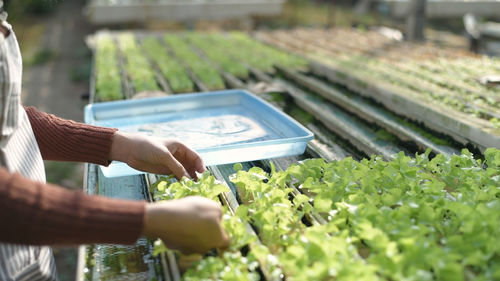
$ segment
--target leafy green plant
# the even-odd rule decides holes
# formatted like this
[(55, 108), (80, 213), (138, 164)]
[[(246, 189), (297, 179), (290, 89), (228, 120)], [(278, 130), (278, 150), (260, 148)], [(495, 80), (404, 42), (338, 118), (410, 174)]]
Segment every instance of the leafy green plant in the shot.
[[(274, 260), (274, 264), (282, 268), (288, 280), (495, 280), (500, 278), (500, 247), (496, 241), (500, 233), (500, 176), (500, 150), (488, 149), (485, 153), (485, 160), (477, 160), (465, 149), (462, 154), (449, 157), (438, 155), (430, 160), (429, 152), (412, 158), (400, 153), (393, 161), (385, 161), (376, 156), (358, 162), (350, 158), (327, 163), (322, 159), (311, 159), (292, 165), (284, 171), (275, 171), (272, 166), (270, 174), (255, 166), (244, 172), (239, 165), (235, 165), (236, 173), (231, 177), (244, 204), (239, 207), (233, 216), (225, 214), (224, 226), (236, 241), (232, 250), (240, 249), (256, 237), (239, 238), (248, 234), (241, 227), (245, 221), (253, 225), (265, 248), (254, 247), (245, 258), (237, 251), (219, 258), (204, 259), (189, 271), (194, 280), (223, 277), (216, 275), (230, 259), (243, 266), (229, 265), (234, 272), (252, 272), (254, 265), (249, 258)], [(198, 191), (210, 197), (210, 190), (218, 191), (214, 181), (205, 176), (197, 183), (186, 180), (180, 185), (186, 185), (188, 191), (181, 191), (182, 197)], [(321, 214), (325, 221), (322, 225), (309, 218), (313, 211)], [(178, 198), (173, 191), (161, 193), (168, 198)], [(182, 190), (177, 183), (171, 190)], [(292, 192), (294, 186), (301, 194)]]
[(321, 205), (328, 207), (318, 199), (314, 201), (314, 207), (310, 204), (311, 198), (303, 194), (296, 195), (290, 200), (292, 190), (289, 186), (293, 180), (289, 171), (272, 171), (270, 175), (260, 168), (254, 167), (247, 171), (238, 171), (232, 178), (245, 202), (247, 220), (257, 228), (261, 240), (277, 258), (288, 280), (324, 280), (335, 278), (350, 280), (376, 280), (376, 273), (373, 266), (367, 266), (365, 261), (359, 256), (351, 241), (346, 239), (348, 232), (338, 233), (338, 228), (333, 225), (315, 225), (308, 227), (303, 222), (313, 209), (323, 210)]
[[(455, 111), (460, 111), (474, 117), (488, 121), (498, 116), (497, 112), (500, 107), (499, 90), (482, 85), (477, 81), (482, 76), (493, 73), (498, 70), (498, 59), (483, 57), (473, 57), (468, 54), (459, 54), (455, 51), (430, 45), (422, 46), (411, 46), (413, 52), (411, 56), (407, 56), (409, 46), (388, 42), (383, 43), (373, 34), (367, 31), (360, 34), (352, 30), (346, 31), (339, 30), (332, 34), (334, 39), (324, 38), (320, 35), (328, 36), (329, 32), (297, 30), (295, 36), (282, 32), (264, 33), (265, 41), (291, 50), (315, 60), (333, 66), (337, 71), (354, 78), (357, 84), (364, 88), (370, 85), (376, 85), (383, 89), (403, 94), (415, 95), (415, 99), (424, 100), (430, 103), (438, 104)], [(383, 52), (375, 51), (379, 45)], [(383, 48), (388, 45), (393, 46), (388, 49)], [(490, 126), (495, 127), (493, 121)], [(306, 39), (308, 44), (303, 44)]]
[(271, 60), (273, 65), (278, 64), (286, 68), (299, 69), (305, 68), (307, 66), (307, 62), (305, 59), (301, 58), (294, 54), (283, 51), (257, 41), (251, 38), (246, 34), (242, 32), (233, 32), (230, 36), (230, 40), (233, 40), (234, 44), (240, 48), (244, 48), (250, 50), (253, 54), (257, 56), (261, 59), (266, 59)]
[(428, 159), (428, 153), (411, 158), (400, 153), (394, 161), (387, 162), (377, 157), (357, 162), (349, 158), (331, 163), (315, 160), (292, 166), (287, 170), (302, 189), (314, 196), (314, 207), (326, 216), (330, 228), (349, 233), (348, 237), (369, 266), (373, 266), (378, 275), (386, 280), (493, 280), (500, 276), (500, 262), (496, 257), (500, 250), (494, 241), (500, 233), (500, 194), (497, 187), (500, 150), (490, 149), (485, 152), (486, 161), (477, 160), (465, 149), (462, 154), (449, 157), (439, 155), (432, 159)]
[(186, 64), (201, 81), (206, 86), (211, 90), (220, 90), (225, 88), (224, 82), (222, 78), (217, 71), (217, 70), (195, 53), (191, 46), (181, 38), (181, 35), (176, 35), (171, 34), (163, 36), (165, 41), (177, 57)]
[(117, 38), (119, 47), (123, 54), (125, 59), (125, 68), (130, 78), (136, 92), (149, 91), (159, 91), (160, 89), (156, 81), (154, 70), (151, 67), (147, 59), (143, 54), (138, 46), (133, 34), (131, 33), (122, 33)]
[(111, 36), (109, 35), (101, 34), (96, 37), (95, 64), (95, 82), (96, 98), (101, 101), (108, 101), (122, 99), (124, 95), (121, 82), (120, 72), (118, 64), (118, 51)]
[(267, 57), (260, 54), (255, 53), (255, 49), (252, 49), (251, 46), (238, 44), (234, 44), (237, 43), (229, 36), (218, 33), (215, 33), (210, 35), (210, 43), (226, 51), (228, 55), (237, 60), (245, 63), (252, 67), (264, 72), (273, 72), (273, 67), (274, 61)]
[[(245, 228), (245, 223), (241, 218), (242, 209), (237, 209), (234, 215), (225, 206), (222, 224), (224, 228), (231, 237), (231, 244), (228, 250), (219, 256), (212, 256), (201, 259), (191, 266), (183, 276), (183, 280), (260, 280), (260, 276), (258, 272), (259, 260), (265, 259), (269, 254), (268, 250), (264, 246), (254, 244), (257, 238)], [(150, 188), (156, 201), (169, 200), (182, 198), (188, 196), (202, 196), (214, 200), (218, 200), (218, 197), (221, 193), (229, 191), (228, 187), (217, 182), (213, 176), (207, 172), (202, 174), (197, 183), (184, 177), (181, 181), (176, 182), (171, 178), (161, 178), (154, 184)], [(162, 242), (158, 240), (155, 244), (154, 254), (159, 254), (168, 250)], [(248, 254), (243, 255), (241, 249), (249, 246)], [(279, 271), (274, 270), (276, 275)]]
[(44, 64), (56, 57), (56, 55), (53, 50), (45, 48), (43, 48), (37, 51), (29, 58), (24, 61), (25, 64), (29, 66), (43, 65)]
[(207, 34), (195, 33), (188, 33), (186, 37), (187, 37), (190, 42), (205, 53), (208, 57), (219, 65), (226, 71), (231, 74), (239, 78), (245, 79), (248, 78), (249, 73), (247, 68), (244, 65), (227, 55), (228, 50), (224, 48), (220, 48), (217, 44), (210, 42), (211, 35)]
[(167, 80), (170, 86), (175, 93), (194, 92), (194, 84), (182, 66), (173, 58), (167, 53), (166, 47), (161, 44), (157, 38), (152, 37), (148, 37), (143, 40), (142, 47), (146, 52), (155, 62), (158, 66), (160, 70)]

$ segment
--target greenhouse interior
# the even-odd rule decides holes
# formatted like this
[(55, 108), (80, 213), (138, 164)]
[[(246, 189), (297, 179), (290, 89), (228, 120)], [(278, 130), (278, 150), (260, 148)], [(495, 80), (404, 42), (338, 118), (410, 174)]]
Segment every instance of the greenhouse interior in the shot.
[(148, 137), (176, 139), (200, 154), (207, 170), (193, 178), (143, 172), (115, 160), (106, 166), (90, 163), (44, 161), (48, 182), (87, 195), (159, 204), (194, 196), (204, 197), (216, 203), (221, 211), (220, 226), (231, 242), (225, 247), (213, 247), (208, 251), (189, 254), (170, 246), (173, 242), (145, 235), (132, 244), (106, 243), (52, 246), (59, 280), (145, 280), (166, 281), (189, 280), (382, 280), (387, 281), (410, 280), (500, 280), (500, 61), (500, 0), (18, 0), (3, 2), (23, 55), (22, 103), (66, 119)]

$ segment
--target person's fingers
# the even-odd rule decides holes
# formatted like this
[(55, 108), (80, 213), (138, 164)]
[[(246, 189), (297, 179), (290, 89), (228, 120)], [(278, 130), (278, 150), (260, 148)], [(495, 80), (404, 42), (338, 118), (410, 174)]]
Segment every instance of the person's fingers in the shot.
[(225, 231), (221, 226), (220, 228), (221, 236), (221, 240), (219, 244), (218, 246), (217, 244), (217, 248), (223, 251), (229, 248), (230, 243), (230, 239), (226, 232)]
[(221, 238), (219, 244), (215, 246), (219, 249), (224, 250), (228, 249), (230, 244), (230, 239), (223, 227), (221, 223), (223, 215), (223, 213), (221, 209), (219, 209), (220, 211), (218, 215), (218, 228), (219, 234)]
[(184, 166), (192, 178), (196, 179), (196, 172), (203, 173), (206, 169), (202, 159), (200, 155), (182, 143), (178, 143), (175, 147), (172, 148), (173, 154)]
[(167, 150), (163, 154), (161, 158), (162, 163), (167, 166), (170, 171), (174, 174), (176, 178), (180, 180), (184, 176), (189, 178), (190, 176), (187, 172), (183, 165)]

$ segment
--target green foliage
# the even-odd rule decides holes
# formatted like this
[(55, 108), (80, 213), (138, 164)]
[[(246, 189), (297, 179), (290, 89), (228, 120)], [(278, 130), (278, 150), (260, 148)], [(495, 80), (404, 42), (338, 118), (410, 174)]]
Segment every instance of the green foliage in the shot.
[(121, 82), (119, 66), (118, 65), (118, 51), (116, 46), (113, 41), (112, 36), (101, 34), (96, 37), (95, 64), (95, 82), (96, 98), (101, 101), (108, 101), (122, 99), (124, 96)]
[(55, 10), (59, 1), (60, 0), (12, 0), (10, 1), (4, 0), (5, 10), (9, 12), (9, 14), (13, 13), (14, 18), (20, 18), (23, 13), (28, 12), (31, 14), (46, 14)]
[(221, 257), (208, 257), (201, 260), (195, 265), (185, 272), (181, 280), (189, 281), (206, 280), (248, 281), (257, 281), (261, 279), (257, 271), (258, 263), (254, 258), (243, 257), (240, 251), (234, 252), (224, 252)]
[(117, 38), (119, 46), (125, 58), (125, 68), (137, 93), (144, 91), (159, 91), (160, 89), (156, 81), (154, 71), (151, 67), (147, 59), (140, 50), (132, 33), (122, 33)]
[(88, 81), (90, 79), (91, 71), (91, 62), (87, 62), (76, 66), (71, 69), (70, 76), (71, 81), (76, 82)]
[(314, 122), (315, 118), (313, 115), (305, 111), (296, 105), (294, 104), (290, 104), (292, 105), (287, 105), (290, 109), (288, 113), (291, 116), (296, 120), (302, 123), (303, 124), (308, 124)]
[[(190, 280), (213, 279), (230, 280), (235, 272), (249, 273), (247, 280), (251, 280), (258, 261), (266, 261), (274, 266), (272, 272), (278, 277), (282, 268), (287, 280), (495, 280), (500, 277), (500, 247), (496, 241), (500, 233), (500, 150), (488, 148), (485, 152), (485, 160), (476, 160), (470, 152), (463, 150), (461, 154), (448, 157), (440, 154), (429, 160), (429, 152), (412, 158), (400, 153), (393, 161), (385, 161), (378, 157), (356, 161), (350, 158), (328, 163), (321, 159), (310, 159), (290, 166), (287, 170), (266, 172), (256, 166), (244, 172), (239, 164), (233, 165), (236, 172), (231, 178), (245, 204), (240, 206), (233, 215), (225, 211), (223, 223), (233, 240), (230, 252), (226, 255), (204, 259), (188, 271)], [(183, 179), (180, 185), (157, 184), (157, 190), (161, 190), (161, 198), (178, 198), (173, 190), (188, 189), (179, 193), (183, 196), (194, 194), (197, 190), (206, 196), (213, 196), (223, 189), (216, 186), (216, 181), (203, 175), (198, 183)], [(255, 238), (243, 229), (246, 221), (254, 226), (264, 246), (253, 247), (244, 258), (238, 250), (246, 245), (254, 245)], [(321, 214), (327, 223), (307, 226), (303, 223), (315, 212)], [(292, 193), (292, 185), (303, 192), (301, 194)]]
[[(462, 154), (448, 158), (440, 154), (430, 161), (427, 154), (418, 155), (413, 159), (400, 153), (394, 161), (387, 162), (377, 157), (357, 162), (350, 158), (330, 163), (314, 160), (308, 160), (287, 170), (302, 188), (314, 196), (314, 206), (324, 213), (330, 228), (336, 230), (331, 234), (348, 233), (347, 238), (362, 256), (367, 264), (374, 269), (377, 275), (386, 280), (464, 280), (468, 279), (493, 280), (500, 265), (497, 258), (500, 249), (494, 241), (500, 233), (500, 193), (497, 187), (499, 182), (498, 173), (500, 154), (498, 150), (491, 149), (486, 152), (486, 163), (476, 160), (465, 149)], [(317, 206), (316, 202), (320, 198), (321, 203)], [(488, 167), (483, 169), (483, 163)]]
[(178, 199), (190, 196), (202, 196), (213, 200), (217, 200), (217, 198), (221, 193), (229, 191), (228, 187), (217, 182), (214, 177), (207, 172), (202, 174), (197, 182), (196, 182), (184, 177), (179, 181), (173, 181), (173, 177), (162, 177), (154, 184), (151, 187), (155, 201)]
[[(329, 64), (341, 71), (355, 76), (361, 87), (367, 83), (374, 83), (393, 92), (411, 95), (426, 102), (440, 105), (472, 116), (490, 121), (492, 127), (498, 127), (497, 123), (493, 117), (500, 107), (500, 100), (497, 92), (493, 89), (482, 86), (477, 82), (477, 77), (482, 77), (478, 73), (466, 75), (454, 72), (458, 68), (463, 67), (463, 62), (459, 60), (447, 60), (444, 65), (426, 62), (406, 62), (396, 63), (363, 55), (342, 54), (333, 56), (310, 54), (310, 56)], [(478, 64), (478, 68), (484, 68)], [(463, 77), (462, 79), (456, 77)]]
[(232, 32), (229, 40), (232, 40), (234, 45), (238, 46), (238, 50), (241, 48), (246, 49), (261, 60), (270, 60), (271, 65), (280, 65), (286, 68), (299, 69), (303, 68), (307, 66), (307, 61), (291, 53), (286, 52), (264, 44), (253, 39), (249, 37), (246, 33), (238, 32)]
[(225, 71), (239, 78), (246, 79), (249, 75), (248, 69), (244, 65), (227, 55), (228, 50), (210, 42), (211, 34), (192, 33), (188, 33), (187, 37), (191, 43), (192, 43), (198, 48), (202, 50), (208, 57), (219, 65)]
[(225, 89), (225, 85), (223, 80), (217, 71), (207, 62), (197, 55), (188, 43), (182, 39), (180, 35), (169, 34), (169, 35), (164, 36), (164, 40), (172, 50), (174, 54), (190, 68), (193, 72), (201, 81), (206, 86), (211, 90), (218, 90)]
[(29, 58), (24, 61), (24, 65), (31, 66), (42, 65), (46, 63), (55, 57), (56, 55), (51, 49), (43, 48), (39, 50), (38, 50)]
[(149, 37), (143, 40), (143, 48), (150, 57), (154, 59), (160, 70), (167, 80), (172, 90), (176, 93), (194, 92), (194, 84), (182, 66), (173, 58), (169, 55), (165, 46), (161, 44), (157, 38)]
[(376, 131), (376, 139), (381, 140), (387, 141), (390, 142), (397, 142), (398, 140), (398, 138), (397, 137), (386, 130), (382, 128)]
[[(325, 280), (336, 278), (343, 280), (377, 280), (375, 267), (367, 265), (365, 261), (360, 258), (352, 244), (348, 239), (348, 232), (338, 233), (338, 228), (333, 225), (316, 225), (309, 227), (302, 223), (302, 219), (310, 213), (313, 207), (309, 204), (310, 198), (303, 194), (295, 196), (293, 200), (289, 200), (292, 189), (287, 186), (296, 181), (293, 177), (293, 172), (289, 170), (280, 172), (274, 171), (270, 174), (265, 173), (262, 169), (254, 167), (247, 172), (239, 171), (232, 177), (232, 181), (238, 186), (241, 195), (247, 200), (247, 220), (257, 227), (261, 241), (270, 249), (272, 254), (277, 258), (288, 280)], [(331, 209), (332, 200), (314, 198), (314, 209), (327, 211)], [(322, 159), (312, 161), (316, 163), (325, 163)], [(317, 174), (312, 166), (309, 172)]]
[[(244, 257), (240, 250), (256, 241), (257, 238), (246, 229), (244, 221), (245, 212), (244, 207), (237, 208), (236, 215), (231, 214), (227, 208), (223, 209), (224, 213), (222, 223), (224, 228), (231, 237), (231, 244), (229, 249), (220, 256), (212, 257), (207, 257), (200, 260), (190, 267), (183, 276), (183, 280), (261, 280), (257, 269), (259, 265), (258, 260), (258, 254), (252, 252), (252, 250)], [(183, 198), (187, 196), (202, 196), (214, 200), (218, 200), (218, 197), (221, 193), (230, 191), (228, 187), (217, 182), (214, 177), (205, 171), (199, 178), (197, 182), (184, 178), (177, 182), (171, 177), (165, 178), (161, 178), (154, 184), (150, 188), (156, 201), (169, 200)], [(154, 255), (157, 255), (168, 250), (164, 244), (159, 240), (154, 243)], [(261, 251), (259, 253), (268, 251), (255, 246)]]
[(258, 42), (242, 33), (236, 33), (229, 35), (225, 35), (218, 33), (170, 33), (165, 35), (162, 43), (155, 36), (147, 36), (142, 39), (140, 47), (132, 33), (122, 33), (116, 37), (117, 48), (113, 39), (110, 35), (101, 35), (98, 39), (96, 58), (96, 91), (100, 100), (112, 100), (122, 98), (122, 90), (118, 50), (123, 54), (123, 63), (124, 71), (134, 88), (136, 92), (161, 90), (156, 81), (155, 72), (148, 60), (157, 65), (160, 72), (166, 79), (171, 89), (176, 93), (195, 92), (195, 85), (187, 72), (187, 68), (210, 90), (219, 90), (227, 88), (224, 81), (215, 66), (199, 54), (204, 53), (209, 60), (220, 66), (221, 69), (241, 79), (247, 79), (249, 75), (248, 65), (264, 72), (273, 72), (273, 66), (279, 64), (291, 68), (298, 68), (306, 66), (306, 61), (297, 57)]
[(270, 58), (259, 53), (258, 50), (247, 44), (239, 44), (229, 36), (214, 33), (211, 37), (211, 43), (216, 46), (226, 51), (228, 55), (237, 60), (245, 63), (252, 67), (264, 72), (273, 72), (273, 65), (274, 61)]

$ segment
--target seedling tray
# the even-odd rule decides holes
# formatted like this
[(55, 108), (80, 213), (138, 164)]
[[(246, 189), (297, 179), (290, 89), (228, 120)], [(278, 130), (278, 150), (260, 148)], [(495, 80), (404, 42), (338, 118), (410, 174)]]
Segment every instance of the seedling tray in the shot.
[[(85, 122), (94, 125), (117, 128), (122, 131), (158, 137), (175, 138), (180, 140), (199, 153), (207, 166), (282, 157), (302, 154), (305, 150), (307, 142), (313, 138), (313, 134), (293, 119), (254, 95), (244, 90), (221, 91), (176, 95), (165, 97), (118, 101), (90, 104), (85, 107)], [(111, 177), (132, 175), (142, 173), (122, 163), (114, 162), (108, 167), (101, 167), (105, 177)]]

